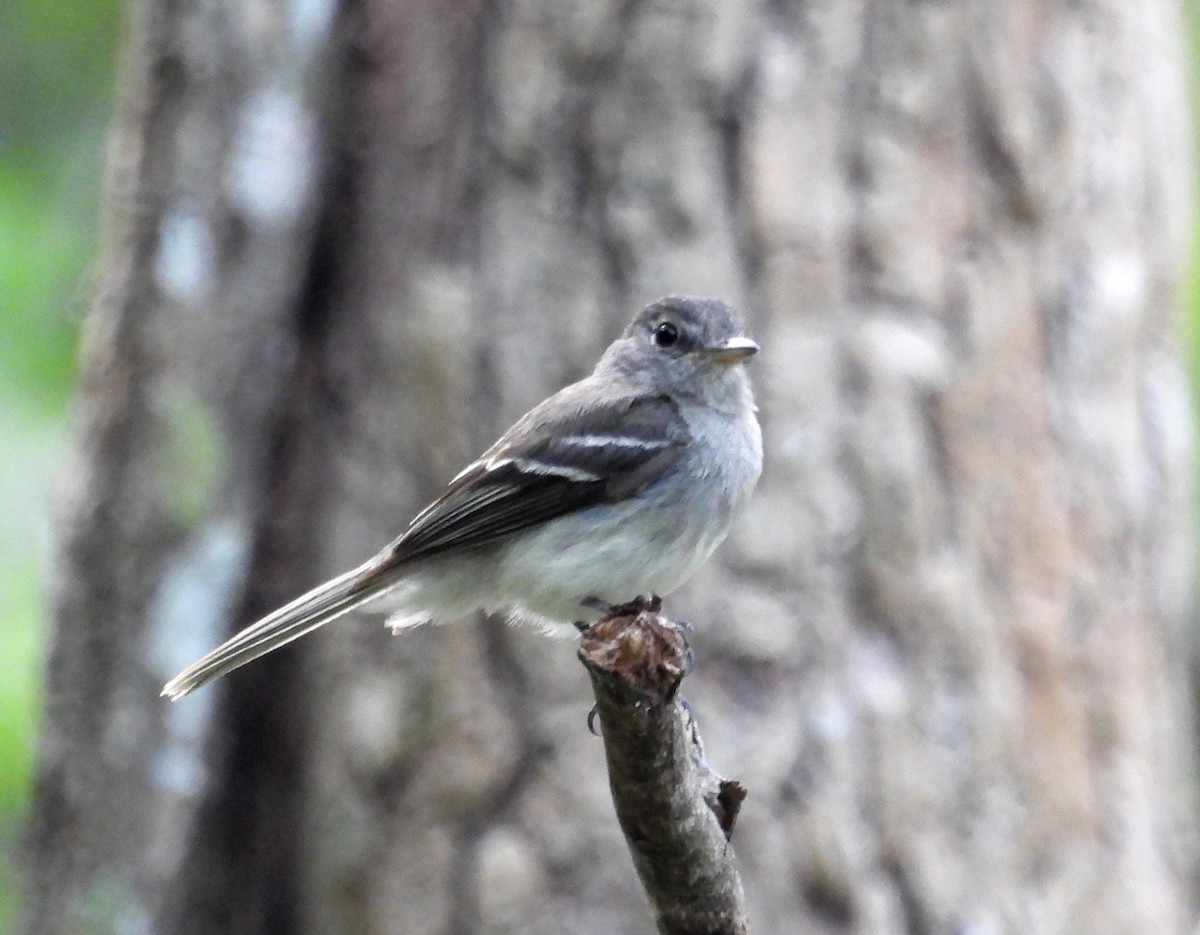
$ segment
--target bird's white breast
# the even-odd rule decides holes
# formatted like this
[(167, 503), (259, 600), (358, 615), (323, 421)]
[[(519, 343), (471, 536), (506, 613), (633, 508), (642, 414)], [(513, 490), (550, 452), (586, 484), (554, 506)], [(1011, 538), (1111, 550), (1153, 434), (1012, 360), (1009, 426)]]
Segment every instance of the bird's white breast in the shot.
[[(622, 603), (644, 594), (666, 595), (686, 581), (724, 539), (733, 518), (748, 499), (758, 479), (762, 461), (761, 433), (752, 412), (742, 417), (705, 418), (689, 422), (692, 437), (688, 455), (673, 473), (628, 502), (596, 506), (557, 520), (507, 546), (498, 564), (496, 586), (508, 605), (528, 615), (561, 622), (595, 618), (579, 602), (590, 596), (611, 603)], [(721, 446), (720, 468), (711, 454), (714, 446)]]

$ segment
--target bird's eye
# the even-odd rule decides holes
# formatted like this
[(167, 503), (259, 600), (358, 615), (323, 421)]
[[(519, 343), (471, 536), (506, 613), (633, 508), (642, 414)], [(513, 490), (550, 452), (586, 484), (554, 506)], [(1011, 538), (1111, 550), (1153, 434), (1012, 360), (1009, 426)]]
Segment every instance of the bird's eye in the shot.
[(679, 340), (679, 330), (676, 325), (670, 322), (662, 322), (654, 328), (653, 337), (654, 343), (659, 347), (667, 348), (672, 346)]

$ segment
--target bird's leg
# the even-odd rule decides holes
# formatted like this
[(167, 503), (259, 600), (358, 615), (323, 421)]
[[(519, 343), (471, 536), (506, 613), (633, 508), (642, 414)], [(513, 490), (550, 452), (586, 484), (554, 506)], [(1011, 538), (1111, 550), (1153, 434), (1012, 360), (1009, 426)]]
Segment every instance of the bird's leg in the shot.
[(636, 607), (638, 612), (644, 612), (657, 613), (661, 610), (662, 602), (662, 598), (658, 595), (652, 593), (648, 595), (641, 595), (628, 605), (632, 608)]
[[(598, 612), (604, 617), (627, 616), (633, 616), (643, 612), (658, 613), (662, 605), (662, 598), (655, 594), (640, 595), (626, 603), (614, 604), (594, 596), (587, 596), (580, 601), (581, 606)], [(576, 626), (582, 630), (588, 628), (576, 622)], [(684, 629), (689, 629), (691, 625), (686, 625)]]
[[(599, 613), (602, 619), (613, 615), (614, 605), (594, 596), (590, 596), (583, 598), (580, 602), (581, 606)], [(574, 625), (581, 633), (589, 629), (592, 623), (587, 621), (576, 621)]]

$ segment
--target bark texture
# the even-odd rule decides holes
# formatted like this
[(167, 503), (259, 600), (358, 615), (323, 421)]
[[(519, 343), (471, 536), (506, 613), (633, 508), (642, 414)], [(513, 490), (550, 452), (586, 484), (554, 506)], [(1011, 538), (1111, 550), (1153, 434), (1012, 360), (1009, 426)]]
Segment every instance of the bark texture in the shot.
[(596, 702), (588, 727), (598, 724), (604, 743), (608, 774), (616, 814), (661, 935), (748, 935), (744, 893), (730, 841), (745, 791), (737, 782), (721, 778), (708, 764), (695, 715), (677, 695), (692, 654), (682, 627), (641, 602), (616, 609), (585, 631), (580, 640), (579, 657), (589, 674)]
[(25, 932), (624, 934), (652, 926), (611, 810), (600, 746), (583, 727), (589, 692), (570, 645), (480, 620), (391, 638), (375, 619), (352, 618), (173, 706), (157, 697), (170, 674), (256, 614), (370, 554), (516, 415), (585, 369), (636, 309), (668, 291), (721, 295), (745, 309), (765, 351), (755, 363), (768, 457), (760, 492), (721, 554), (667, 610), (698, 624), (699, 671), (688, 683), (714, 764), (750, 789), (736, 837), (754, 933), (1189, 933), (1196, 920), (1192, 718), (1185, 678), (1191, 412), (1176, 327), (1190, 198), (1179, 6), (1175, 2), (578, 0), (439, 3), (423, 0), (143, 0), (134, 8), (113, 164), (108, 242), (85, 340), (75, 458), (64, 479), (61, 552)]

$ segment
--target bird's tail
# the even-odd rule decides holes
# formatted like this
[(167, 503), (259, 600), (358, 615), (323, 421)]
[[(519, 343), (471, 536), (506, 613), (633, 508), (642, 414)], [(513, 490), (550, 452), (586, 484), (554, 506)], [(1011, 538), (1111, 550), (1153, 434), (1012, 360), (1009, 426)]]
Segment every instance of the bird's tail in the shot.
[(161, 694), (175, 700), (249, 662), (326, 624), (379, 595), (395, 583), (395, 575), (389, 575), (376, 559), (319, 586), (250, 625), (175, 676), (164, 687)]

